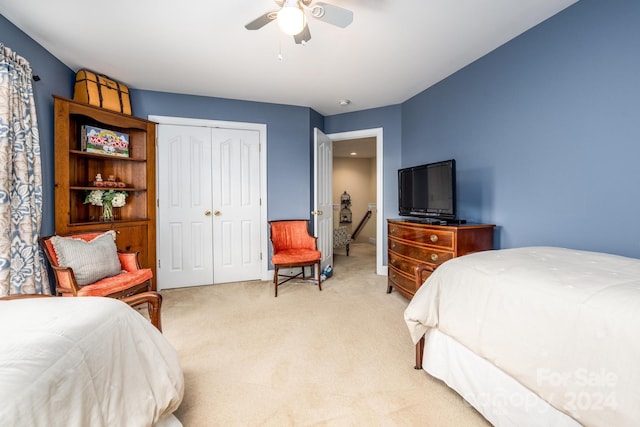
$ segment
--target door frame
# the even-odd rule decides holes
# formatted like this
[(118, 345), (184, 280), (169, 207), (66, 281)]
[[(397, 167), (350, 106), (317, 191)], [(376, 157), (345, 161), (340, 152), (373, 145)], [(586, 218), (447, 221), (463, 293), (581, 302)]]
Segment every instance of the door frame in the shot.
[[(149, 115), (147, 119), (162, 125), (201, 126), (203, 127), (235, 129), (252, 130), (257, 131), (259, 135), (260, 147), (260, 185), (261, 209), (260, 233), (261, 263), (260, 280), (271, 280), (268, 270), (268, 256), (267, 211), (267, 125), (258, 123), (227, 121), (208, 119), (201, 119), (167, 116)], [(159, 248), (160, 239), (156, 239), (157, 252)], [(158, 162), (157, 143), (156, 145), (156, 163)], [(158, 208), (158, 200), (155, 201), (156, 212)], [(158, 186), (157, 177), (156, 178), (156, 188)]]
[(382, 241), (385, 236), (384, 230), (383, 181), (383, 128), (366, 129), (336, 133), (326, 134), (332, 141), (338, 141), (363, 138), (376, 138), (376, 241), (376, 273), (379, 275), (387, 275), (387, 266), (383, 265), (384, 258), (383, 253), (384, 242)]

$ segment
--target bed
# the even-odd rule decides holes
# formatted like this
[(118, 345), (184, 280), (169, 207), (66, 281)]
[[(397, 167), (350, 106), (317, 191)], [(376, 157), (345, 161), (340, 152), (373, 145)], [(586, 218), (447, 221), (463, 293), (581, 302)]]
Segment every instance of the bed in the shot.
[(0, 423), (4, 426), (90, 426), (94, 427), (139, 426), (165, 427), (182, 425), (172, 413), (181, 404), (184, 388), (184, 378), (176, 352), (160, 332), (143, 316), (124, 302), (112, 298), (94, 297), (63, 298), (58, 297), (0, 300)]
[(405, 320), (417, 349), (424, 348), (424, 354), (417, 358), (424, 370), (448, 384), (495, 426), (637, 426), (640, 419), (640, 260), (615, 255), (550, 247), (527, 247), (474, 253), (447, 261), (435, 270), (419, 289), (405, 311)]

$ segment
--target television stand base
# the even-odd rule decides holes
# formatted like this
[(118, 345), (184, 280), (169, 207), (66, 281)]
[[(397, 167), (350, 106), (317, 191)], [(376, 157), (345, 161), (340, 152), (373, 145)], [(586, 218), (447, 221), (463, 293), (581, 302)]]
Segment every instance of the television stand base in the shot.
[(444, 221), (448, 224), (446, 225), (459, 225), (466, 224), (467, 222), (466, 220), (462, 219), (449, 219)]
[(423, 217), (421, 218), (402, 218), (404, 221), (423, 224), (438, 225), (446, 226), (447, 225), (460, 225), (468, 223), (463, 219), (444, 218), (430, 217)]

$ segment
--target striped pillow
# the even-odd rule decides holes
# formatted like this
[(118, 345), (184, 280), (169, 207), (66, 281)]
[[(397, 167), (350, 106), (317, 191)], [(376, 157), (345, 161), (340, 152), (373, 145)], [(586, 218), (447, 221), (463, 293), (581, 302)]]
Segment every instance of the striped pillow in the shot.
[(79, 238), (56, 236), (50, 238), (57, 256), (60, 267), (68, 267), (72, 269), (78, 285), (82, 286), (93, 283), (101, 279), (119, 274), (123, 271), (117, 253), (117, 249), (115, 243), (115, 232), (111, 230), (99, 235), (88, 242)]

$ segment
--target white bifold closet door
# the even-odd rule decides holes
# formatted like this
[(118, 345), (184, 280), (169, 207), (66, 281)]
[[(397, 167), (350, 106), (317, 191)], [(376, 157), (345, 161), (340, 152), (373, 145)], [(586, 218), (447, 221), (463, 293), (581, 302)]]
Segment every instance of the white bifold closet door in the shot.
[(233, 129), (161, 124), (158, 128), (158, 267), (158, 288), (162, 289), (260, 279), (261, 271), (260, 144), (258, 130)]

